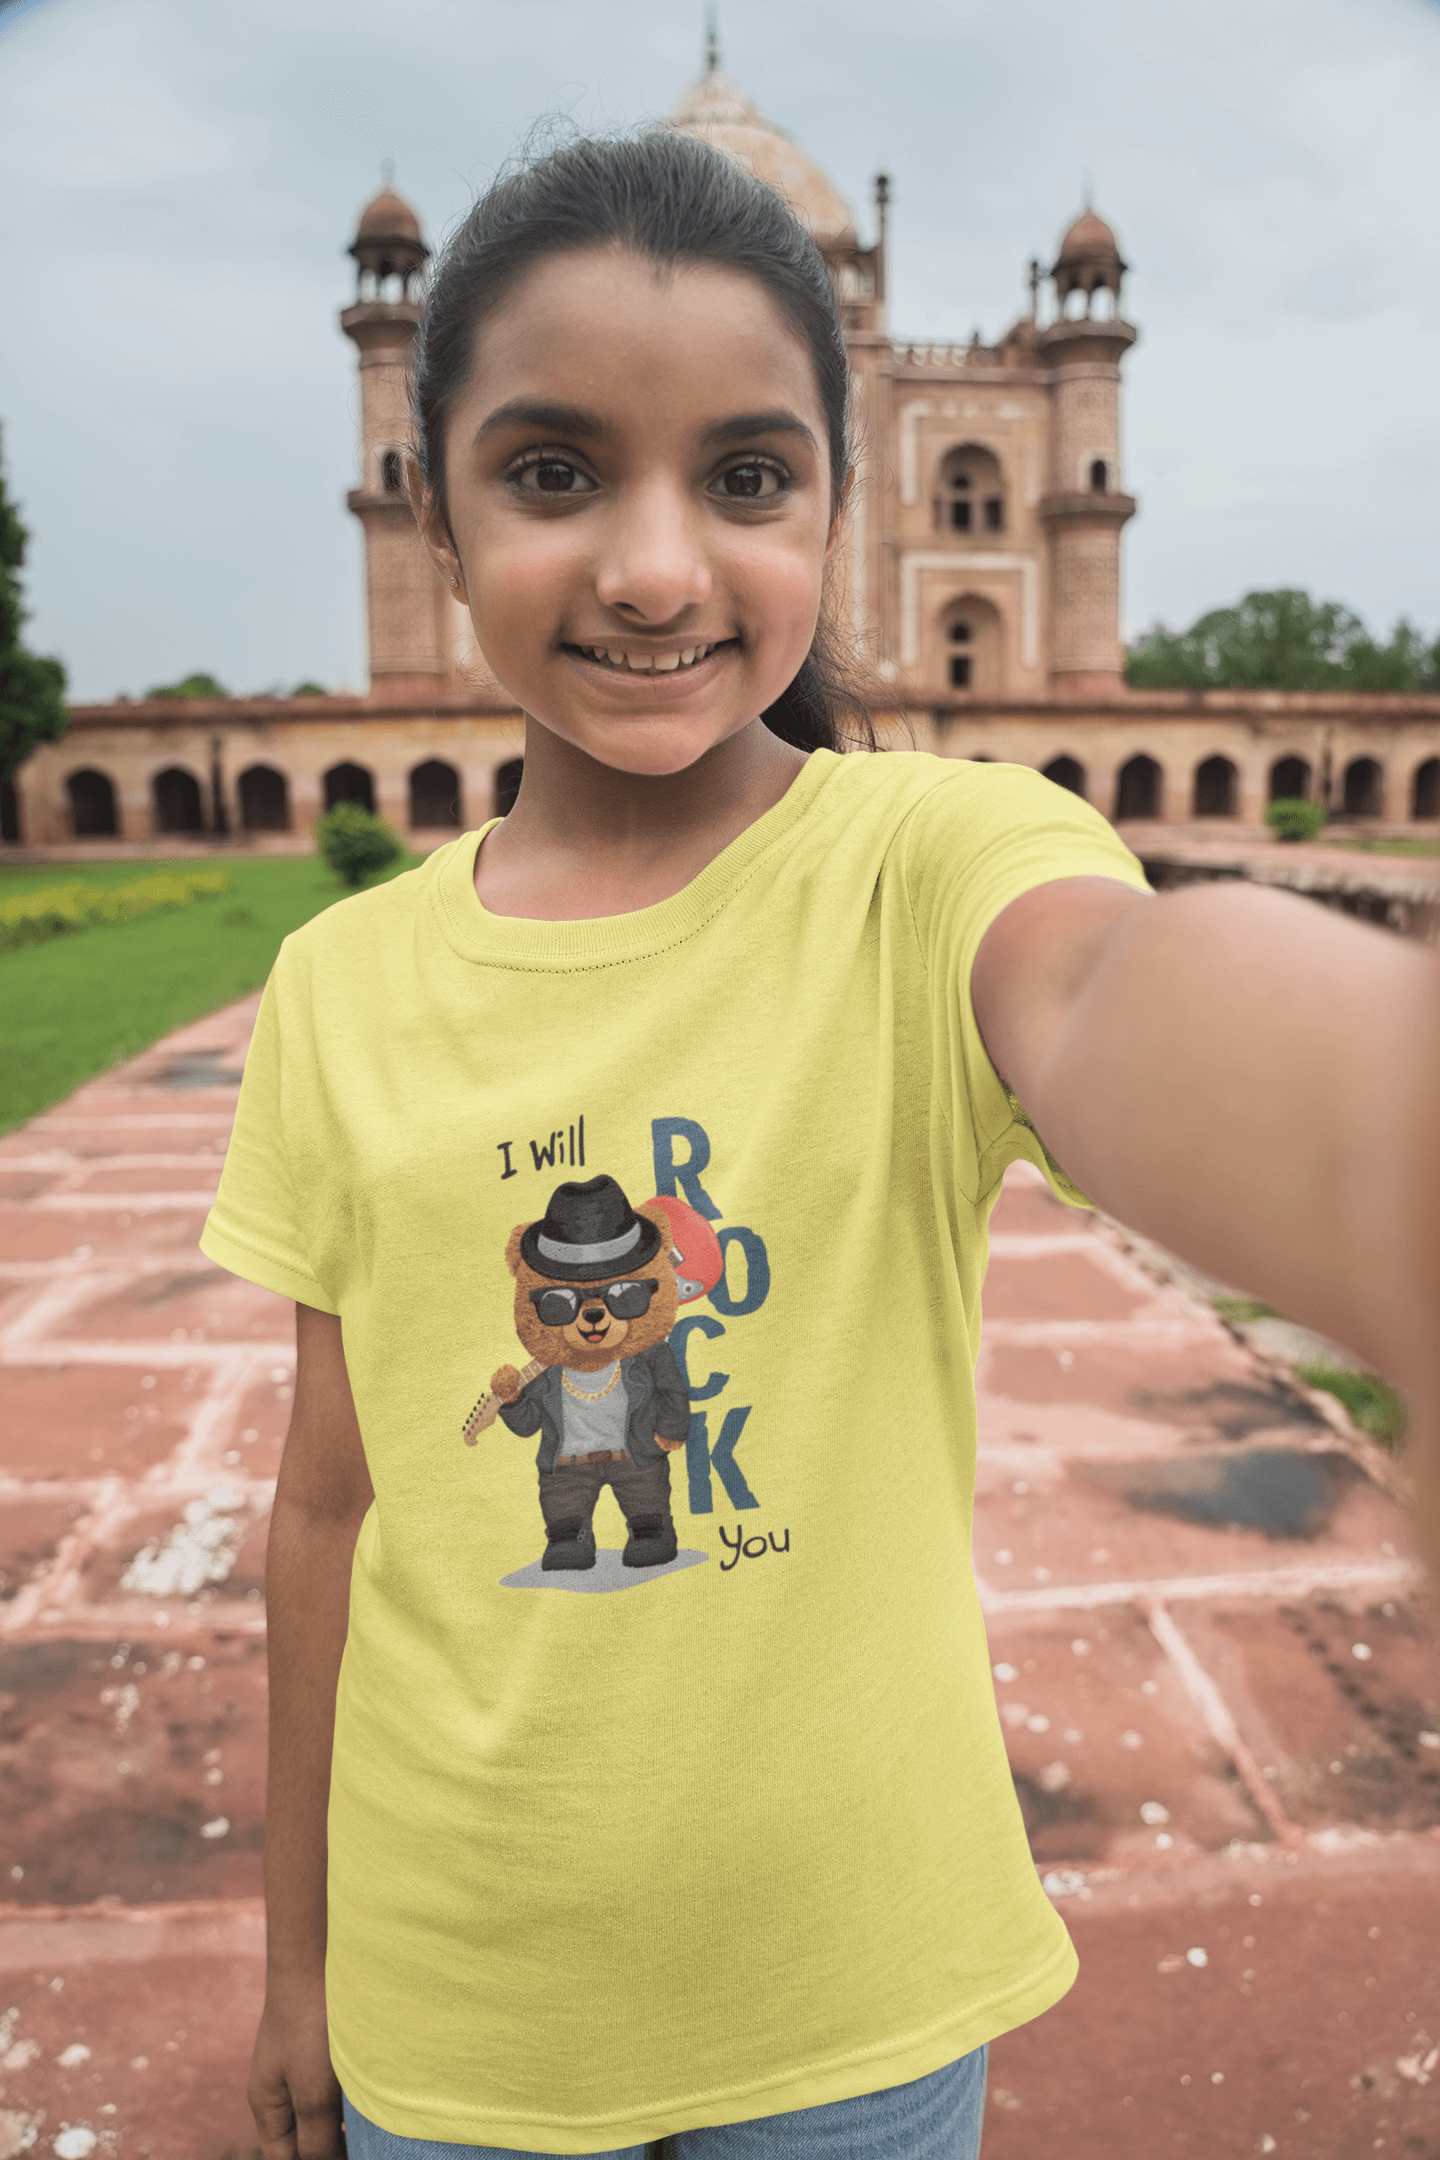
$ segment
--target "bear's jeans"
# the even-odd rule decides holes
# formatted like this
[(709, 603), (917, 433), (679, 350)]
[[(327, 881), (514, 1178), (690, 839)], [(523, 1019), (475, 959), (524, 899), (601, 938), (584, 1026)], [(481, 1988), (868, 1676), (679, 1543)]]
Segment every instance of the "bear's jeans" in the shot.
[(609, 1482), (627, 1523), (638, 1517), (660, 1517), (663, 1523), (670, 1520), (670, 1464), (668, 1456), (648, 1466), (638, 1467), (629, 1461), (562, 1466), (539, 1474), (539, 1497), (547, 1534), (560, 1524), (580, 1522), (588, 1526), (603, 1486)]
[[(988, 2051), (983, 2047), (914, 2082), (837, 2102), (726, 2125), (685, 2131), (654, 2144), (609, 2149), (594, 2160), (978, 2160)], [(413, 2140), (383, 2130), (367, 2121), (346, 2098), (344, 2108), (349, 2160), (514, 2160), (514, 2149)]]

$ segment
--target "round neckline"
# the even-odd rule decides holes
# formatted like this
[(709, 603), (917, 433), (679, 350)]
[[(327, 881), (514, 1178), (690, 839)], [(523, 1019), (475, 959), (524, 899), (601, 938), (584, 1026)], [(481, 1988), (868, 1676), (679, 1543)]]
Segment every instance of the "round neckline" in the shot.
[(646, 908), (612, 916), (555, 921), (492, 914), (481, 902), (474, 883), (475, 859), (486, 835), (501, 821), (494, 819), (451, 845), (432, 888), (442, 932), (458, 956), (479, 963), (526, 969), (570, 970), (607, 966), (652, 956), (683, 942), (726, 905), (809, 812), (844, 760), (835, 751), (812, 751), (780, 800), (747, 827), (679, 892)]

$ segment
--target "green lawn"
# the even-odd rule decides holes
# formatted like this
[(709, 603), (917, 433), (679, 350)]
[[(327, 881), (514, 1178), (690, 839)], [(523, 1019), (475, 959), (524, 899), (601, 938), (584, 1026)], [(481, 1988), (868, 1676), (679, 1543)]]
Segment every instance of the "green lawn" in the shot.
[(1440, 854), (1440, 840), (1418, 837), (1331, 839), (1326, 834), (1326, 843), (1351, 851), (1406, 857), (1433, 858)]
[[(263, 984), (284, 936), (345, 894), (318, 856), (280, 856), (221, 862), (230, 882), (226, 892), (113, 927), (97, 927), (0, 953), (0, 1011), (3, 1015), (3, 1048), (0, 1052), (0, 1131), (7, 1130), (65, 1096), (76, 1086), (166, 1034)], [(162, 867), (183, 871), (202, 866), (195, 860), (164, 864), (147, 861), (0, 867), (0, 894), (76, 880), (112, 887)], [(406, 855), (389, 875), (414, 866), (422, 858)]]

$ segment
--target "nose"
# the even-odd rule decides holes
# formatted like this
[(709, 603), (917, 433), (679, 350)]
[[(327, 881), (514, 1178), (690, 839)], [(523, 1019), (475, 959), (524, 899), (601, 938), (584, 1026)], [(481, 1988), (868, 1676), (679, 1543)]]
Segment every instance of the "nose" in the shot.
[(636, 624), (663, 626), (710, 598), (713, 579), (703, 540), (701, 522), (683, 487), (661, 474), (620, 492), (607, 525), (596, 581), (597, 598)]
[(598, 1326), (606, 1317), (605, 1308), (601, 1305), (592, 1305), (584, 1309), (582, 1317), (591, 1327)]

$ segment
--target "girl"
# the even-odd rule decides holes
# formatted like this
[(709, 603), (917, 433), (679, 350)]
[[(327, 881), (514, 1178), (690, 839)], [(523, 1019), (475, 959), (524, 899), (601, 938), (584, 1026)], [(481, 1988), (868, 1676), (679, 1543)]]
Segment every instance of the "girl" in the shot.
[(967, 2156), (977, 2151), (987, 2043), (1065, 1993), (1076, 1957), (1031, 1863), (1002, 1744), (969, 1555), (976, 1347), (988, 1211), (1014, 1159), (1407, 1377), (1425, 1337), (1406, 1247), (1400, 1108), (1408, 1010), (1429, 976), (1413, 949), (1298, 902), (1234, 886), (1149, 898), (1139, 867), (1101, 817), (1030, 770), (906, 755), (846, 756), (821, 606), (850, 482), (844, 349), (825, 266), (789, 210), (716, 151), (664, 131), (562, 149), (493, 188), (438, 264), (417, 358), (414, 504), (431, 553), (528, 723), (523, 784), (513, 813), (289, 938), (266, 989), (206, 1252), (297, 1302), (298, 1379), (268, 1558), (273, 1712), (267, 1846), (269, 1985), (250, 2089), (266, 2160), (332, 2160), (344, 2125), (353, 2159), (443, 2152), (581, 2154)]

